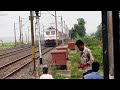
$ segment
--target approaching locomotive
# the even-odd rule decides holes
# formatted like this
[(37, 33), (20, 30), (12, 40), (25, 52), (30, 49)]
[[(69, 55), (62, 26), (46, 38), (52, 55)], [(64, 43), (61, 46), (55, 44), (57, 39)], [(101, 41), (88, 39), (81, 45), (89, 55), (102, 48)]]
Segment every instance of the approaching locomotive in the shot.
[[(52, 27), (47, 28), (47, 29), (44, 34), (44, 38), (45, 46), (51, 47), (49, 46), (53, 47), (56, 46), (56, 29), (55, 28), (51, 26)], [(62, 38), (65, 39), (65, 36), (64, 38), (65, 35), (61, 35), (63, 34), (59, 31), (57, 31), (58, 38), (57, 36), (58, 41), (58, 45), (62, 43)]]

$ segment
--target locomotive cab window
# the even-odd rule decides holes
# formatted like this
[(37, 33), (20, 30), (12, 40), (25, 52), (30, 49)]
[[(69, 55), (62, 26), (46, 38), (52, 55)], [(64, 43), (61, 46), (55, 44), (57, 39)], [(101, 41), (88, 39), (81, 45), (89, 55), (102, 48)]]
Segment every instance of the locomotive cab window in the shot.
[(47, 30), (46, 35), (50, 35), (50, 31), (48, 31)]
[(55, 35), (55, 31), (51, 31), (51, 35)]

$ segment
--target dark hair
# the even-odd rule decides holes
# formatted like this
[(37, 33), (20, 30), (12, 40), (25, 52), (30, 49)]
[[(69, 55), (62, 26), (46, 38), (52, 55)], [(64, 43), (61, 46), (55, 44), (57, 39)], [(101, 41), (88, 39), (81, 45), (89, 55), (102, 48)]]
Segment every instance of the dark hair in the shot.
[(92, 69), (95, 73), (96, 72), (99, 70), (99, 63), (97, 62), (93, 62), (92, 65)]
[(84, 45), (84, 42), (81, 40), (77, 40), (75, 44), (76, 45)]
[(43, 69), (43, 74), (47, 74), (48, 73), (48, 69), (49, 68), (45, 67)]

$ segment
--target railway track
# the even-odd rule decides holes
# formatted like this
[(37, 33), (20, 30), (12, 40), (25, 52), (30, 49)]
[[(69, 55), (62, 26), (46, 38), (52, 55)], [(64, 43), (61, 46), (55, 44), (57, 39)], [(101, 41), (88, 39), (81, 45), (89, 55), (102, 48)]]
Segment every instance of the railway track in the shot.
[[(32, 62), (34, 61), (32, 60), (31, 59), (31, 55), (33, 54), (29, 53), (31, 54), (28, 54), (15, 60), (5, 64), (0, 67), (0, 79), (4, 79), (14, 74), (26, 66)], [(48, 52), (54, 48), (52, 47), (50, 48), (43, 48), (42, 51), (42, 55), (46, 54)], [(38, 49), (36, 52), (35, 50), (36, 55), (35, 60), (39, 58), (39, 54), (38, 51), (39, 53)]]
[(30, 46), (32, 45), (28, 44), (26, 45), (14, 47), (7, 49), (0, 50), (0, 55), (6, 53), (10, 51), (14, 51), (18, 49), (23, 48)]
[(1, 56), (12, 53), (22, 50), (27, 49), (25, 48), (30, 48), (32, 46), (29, 45), (27, 46), (22, 47), (12, 48), (11, 49), (1, 52), (0, 55)]
[(0, 54), (0, 59), (4, 59), (3, 58), (11, 56), (22, 52), (26, 51), (30, 49), (30, 47), (25, 47), (27, 48), (21, 48), (21, 49), (10, 52), (4, 53), (5, 54)]
[[(20, 51), (8, 54), (4, 55), (1, 57), (0, 58), (0, 67), (4, 65), (9, 62), (11, 62), (15, 60), (20, 58), (21, 57), (25, 56), (31, 53), (31, 49), (29, 48), (25, 49), (27, 50), (24, 49)], [(47, 47), (42, 47), (42, 51), (43, 50)], [(35, 48), (36, 52), (38, 49), (39, 48)]]
[[(21, 49), (10, 52), (6, 53), (0, 55), (0, 59), (1, 59), (14, 55), (18, 54), (22, 52), (27, 52), (25, 51), (31, 50), (31, 47), (27, 47), (25, 48), (21, 48)], [(37, 47), (36, 46), (36, 48), (37, 48)], [(42, 48), (43, 50), (43, 47)]]

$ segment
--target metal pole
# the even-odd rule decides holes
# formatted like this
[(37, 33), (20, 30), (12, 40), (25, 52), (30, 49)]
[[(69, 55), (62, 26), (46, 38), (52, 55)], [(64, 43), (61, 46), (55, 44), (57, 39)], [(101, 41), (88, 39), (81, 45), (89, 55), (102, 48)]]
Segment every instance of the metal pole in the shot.
[(40, 25), (39, 20), (39, 16), (36, 16), (38, 26), (39, 30), (39, 49), (40, 61), (40, 65), (43, 64), (42, 59), (41, 47), (41, 43), (40, 30)]
[(66, 33), (65, 22), (64, 20), (64, 33)]
[(26, 45), (27, 43), (27, 32), (25, 30), (26, 41)]
[(104, 75), (104, 79), (109, 79), (109, 61), (108, 52), (109, 54), (108, 49), (108, 32), (107, 23), (108, 25), (107, 20), (107, 11), (102, 11), (102, 34), (103, 40), (102, 38), (103, 42), (103, 63)]
[(120, 50), (119, 45), (119, 22), (120, 24), (119, 19), (119, 11), (116, 10), (111, 12), (113, 12), (112, 20), (113, 18), (113, 41), (114, 55), (114, 69), (115, 73), (114, 74), (114, 79), (120, 79), (120, 57), (119, 48)]
[(28, 45), (29, 43), (29, 25), (28, 27)]
[(14, 24), (14, 31), (15, 43), (15, 48), (16, 46), (16, 33), (15, 28), (16, 30), (15, 26), (15, 22)]
[(21, 47), (21, 25), (20, 21), (21, 23), (20, 17), (19, 15), (19, 26), (20, 34), (20, 38), (19, 43)]
[(37, 26), (36, 28), (37, 24), (37, 20), (36, 22), (35, 25), (35, 44), (37, 42), (36, 37), (36, 32)]
[(62, 45), (64, 45), (64, 37), (63, 30), (63, 26), (62, 15), (61, 18), (61, 22), (62, 34)]
[(21, 19), (21, 32), (22, 42), (22, 46), (23, 44), (23, 36), (22, 25), (22, 17)]
[(32, 11), (30, 11), (30, 15), (31, 25), (31, 34), (32, 46), (32, 59), (34, 62), (34, 72), (36, 70), (35, 59), (35, 52), (34, 39), (34, 34), (33, 21), (33, 16)]
[(44, 39), (44, 24), (43, 26), (43, 41)]
[(58, 37), (57, 26), (57, 21), (56, 10), (55, 13), (55, 19), (56, 31), (56, 48), (58, 45)]
[(112, 15), (112, 11), (109, 11), (107, 12), (108, 16), (108, 48), (109, 54), (108, 52), (109, 56), (109, 68), (110, 66), (109, 71), (109, 78), (112, 79), (114, 78), (114, 59), (113, 50), (114, 52), (113, 45), (113, 26)]

